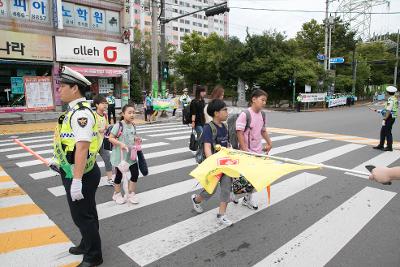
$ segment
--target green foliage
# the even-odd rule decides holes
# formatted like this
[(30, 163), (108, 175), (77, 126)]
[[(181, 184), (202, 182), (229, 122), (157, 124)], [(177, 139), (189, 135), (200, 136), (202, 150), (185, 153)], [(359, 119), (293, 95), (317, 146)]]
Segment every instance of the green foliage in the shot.
[(317, 54), (324, 52), (324, 42), (325, 26), (314, 19), (304, 24), (294, 39), (289, 39), (280, 32), (265, 32), (260, 35), (248, 35), (243, 43), (235, 37), (225, 39), (215, 34), (205, 37), (195, 33), (185, 36), (179, 52), (171, 52), (169, 59), (175, 72), (170, 78), (170, 83), (175, 85), (180, 91), (182, 87), (192, 88), (193, 85), (200, 84), (208, 87), (209, 91), (217, 84), (222, 84), (225, 88), (225, 97), (236, 96), (237, 83), (239, 78), (243, 79), (249, 87), (248, 94), (255, 88), (265, 89), (270, 95), (269, 100), (292, 99), (293, 87), (289, 84), (289, 80), (296, 80), (295, 86), (297, 92), (304, 92), (304, 85), (312, 85), (312, 92), (326, 92), (328, 84), (335, 84), (337, 92), (351, 92), (353, 84), (353, 58), (358, 62), (357, 66), (356, 93), (361, 96), (366, 92), (365, 88), (369, 85), (376, 84), (391, 83), (393, 79), (394, 51), (386, 48), (384, 43), (365, 43), (355, 38), (355, 33), (349, 30), (349, 26), (336, 17), (332, 30), (332, 46), (331, 57), (345, 57), (345, 64), (331, 64), (332, 74), (328, 75), (323, 68), (323, 64), (317, 60)]

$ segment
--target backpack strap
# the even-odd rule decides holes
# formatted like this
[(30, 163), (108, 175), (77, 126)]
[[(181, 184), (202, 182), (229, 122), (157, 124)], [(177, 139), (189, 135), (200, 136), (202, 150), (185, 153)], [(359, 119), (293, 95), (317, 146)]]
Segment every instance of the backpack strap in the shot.
[(122, 135), (123, 131), (123, 126), (122, 121), (120, 121), (118, 122), (119, 126), (116, 138), (118, 138)]
[(212, 144), (212, 150), (213, 154), (215, 152), (215, 148), (217, 135), (217, 129), (215, 124), (212, 120), (209, 124), (209, 125), (211, 129), (212, 135), (212, 139), (213, 143)]
[(263, 128), (265, 126), (266, 118), (266, 113), (263, 111), (261, 111), (262, 116), (263, 120)]
[(246, 117), (246, 124), (244, 132), (245, 131), (248, 129), (251, 129), (251, 115), (249, 110), (247, 109), (243, 111), (245, 113)]

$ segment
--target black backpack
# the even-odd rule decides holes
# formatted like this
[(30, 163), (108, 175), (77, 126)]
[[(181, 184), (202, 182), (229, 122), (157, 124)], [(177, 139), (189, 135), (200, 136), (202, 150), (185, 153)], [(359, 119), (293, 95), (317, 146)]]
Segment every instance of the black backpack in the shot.
[(192, 121), (191, 118), (190, 104), (185, 105), (182, 111), (182, 122), (184, 125), (191, 124)]
[[(202, 133), (199, 138), (198, 143), (198, 147), (195, 156), (196, 162), (199, 164), (203, 162), (206, 158), (204, 151), (204, 144), (203, 137), (203, 133)], [(213, 154), (215, 153), (215, 149), (217, 134), (217, 129), (215, 124), (211, 120), (211, 122), (207, 124), (210, 126), (212, 133), (212, 138), (213, 142), (211, 145), (211, 149)], [(225, 127), (225, 129), (228, 129), (226, 124), (224, 123), (222, 123), (223, 127)]]
[[(109, 125), (107, 129), (104, 134), (103, 144), (103, 148), (106, 150), (112, 151), (113, 145), (109, 140), (109, 138), (111, 131), (114, 126), (115, 125)], [(123, 125), (121, 121), (119, 123), (118, 121), (119, 127), (119, 129), (116, 138), (118, 138), (122, 135), (123, 129)]]

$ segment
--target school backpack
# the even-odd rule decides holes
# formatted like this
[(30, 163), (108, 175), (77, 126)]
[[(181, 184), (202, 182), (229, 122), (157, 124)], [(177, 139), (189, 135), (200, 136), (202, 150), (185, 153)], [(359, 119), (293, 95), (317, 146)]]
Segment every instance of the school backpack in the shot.
[[(112, 129), (114, 125), (109, 125), (104, 134), (103, 144), (103, 148), (106, 150), (112, 151), (113, 145), (109, 140), (109, 137)], [(119, 127), (118, 132), (116, 136), (116, 138), (118, 138), (122, 135), (123, 129), (123, 125), (121, 121), (119, 123), (118, 121)]]
[[(227, 121), (228, 127), (229, 142), (231, 145), (233, 149), (239, 149), (239, 145), (237, 137), (236, 126), (236, 122), (238, 118), (241, 113), (237, 113), (230, 115)], [(246, 116), (246, 123), (245, 130), (250, 129), (251, 121), (251, 116), (250, 111), (247, 109), (242, 111)], [(265, 126), (266, 116), (265, 111), (261, 111), (264, 124)]]
[[(203, 131), (200, 136), (198, 142), (198, 147), (195, 156), (196, 162), (199, 164), (203, 162), (206, 158), (206, 156), (204, 152), (204, 144), (203, 135), (204, 131)], [(215, 148), (217, 135), (217, 129), (215, 124), (211, 120), (211, 122), (207, 124), (210, 126), (212, 133), (212, 138), (213, 142), (211, 146), (211, 150), (213, 154), (215, 152)], [(225, 127), (225, 129), (227, 129), (227, 125), (224, 123), (222, 123), (223, 127)]]
[(182, 122), (184, 125), (191, 124), (192, 120), (191, 119), (192, 115), (191, 117), (190, 106), (190, 104), (185, 105), (182, 111)]

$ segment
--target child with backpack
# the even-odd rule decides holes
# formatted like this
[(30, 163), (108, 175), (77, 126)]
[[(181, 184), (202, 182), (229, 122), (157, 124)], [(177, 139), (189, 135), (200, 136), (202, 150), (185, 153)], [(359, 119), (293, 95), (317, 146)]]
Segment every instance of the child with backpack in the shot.
[[(221, 99), (214, 99), (208, 104), (207, 113), (214, 118), (210, 123), (205, 125), (202, 135), (205, 157), (208, 157), (215, 153), (215, 145), (220, 145), (227, 148), (229, 143), (228, 136), (228, 131), (227, 127), (224, 123), (228, 117), (228, 114), (226, 105)], [(216, 218), (218, 223), (224, 225), (231, 227), (232, 223), (225, 215), (228, 203), (230, 202), (230, 195), (232, 184), (232, 180), (230, 176), (222, 175), (219, 181), (220, 187), (220, 200), (219, 211)], [(196, 212), (200, 213), (204, 212), (201, 206), (202, 202), (207, 200), (216, 192), (214, 191), (211, 195), (203, 189), (199, 195), (193, 194), (191, 197), (191, 201)]]
[[(113, 200), (118, 204), (122, 204), (127, 201), (133, 204), (138, 204), (139, 201), (135, 193), (137, 181), (139, 176), (139, 171), (136, 157), (132, 157), (132, 153), (137, 152), (132, 148), (141, 144), (141, 139), (136, 136), (136, 129), (134, 123), (135, 110), (133, 104), (127, 104), (122, 109), (121, 121), (115, 125), (111, 131), (109, 139), (113, 146), (111, 156), (111, 163), (116, 169), (116, 173), (114, 183), (114, 189)], [(123, 198), (121, 191), (122, 171), (119, 166), (124, 160), (129, 165), (129, 169), (131, 176), (128, 187), (128, 193)]]
[[(104, 139), (104, 134), (106, 131), (108, 127), (108, 123), (106, 115), (106, 111), (108, 104), (107, 100), (105, 97), (98, 95), (93, 100), (93, 104), (95, 105), (96, 109), (96, 113), (95, 113), (99, 128), (99, 132), (102, 139), (103, 141)], [(106, 172), (108, 185), (113, 186), (112, 167), (110, 160), (110, 155), (109, 151), (104, 148), (103, 143), (99, 151), (99, 154), (103, 160), (105, 164), (105, 168)]]
[[(239, 115), (236, 121), (236, 129), (238, 145), (240, 150), (261, 154), (262, 154), (264, 150), (267, 155), (272, 147), (272, 142), (266, 129), (267, 125), (266, 114), (261, 110), (265, 107), (268, 95), (265, 91), (258, 89), (252, 92), (250, 103), (250, 107)], [(254, 188), (251, 192), (247, 192), (242, 201), (243, 205), (251, 209), (255, 210), (259, 209), (257, 203), (253, 200), (252, 195)], [(262, 140), (263, 139), (267, 142), (263, 149)]]

